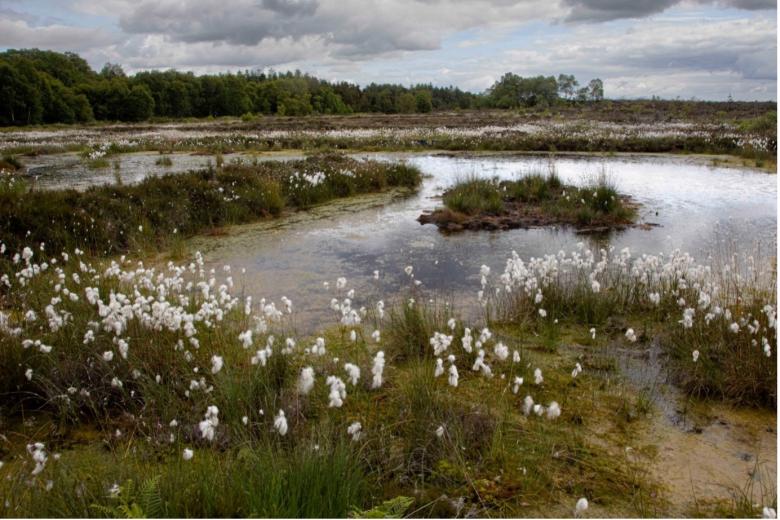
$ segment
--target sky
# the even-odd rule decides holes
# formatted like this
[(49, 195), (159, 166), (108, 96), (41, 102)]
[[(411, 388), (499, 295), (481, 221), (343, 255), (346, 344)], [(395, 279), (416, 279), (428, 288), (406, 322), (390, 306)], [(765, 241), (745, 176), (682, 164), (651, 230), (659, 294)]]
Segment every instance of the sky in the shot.
[(652, 97), (721, 100), (777, 100), (777, 3), (772, 0), (257, 0), (0, 0), (0, 48), (36, 48), (77, 52), (98, 70), (107, 62), (120, 64), (126, 72), (173, 68), (202, 74), (250, 69), (301, 70), (329, 80), (343, 80), (362, 84), (388, 82), (404, 84), (429, 83), (481, 93), (509, 70), (522, 76), (574, 74), (583, 85), (596, 76), (603, 80), (606, 98)]

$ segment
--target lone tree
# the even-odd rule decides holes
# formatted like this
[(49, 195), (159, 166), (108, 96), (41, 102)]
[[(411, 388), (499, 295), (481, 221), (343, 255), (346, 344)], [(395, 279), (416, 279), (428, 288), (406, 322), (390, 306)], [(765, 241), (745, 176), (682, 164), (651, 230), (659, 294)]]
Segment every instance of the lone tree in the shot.
[(558, 91), (561, 96), (566, 99), (570, 99), (574, 98), (577, 88), (579, 84), (574, 75), (560, 74), (557, 80), (558, 87)]
[(602, 79), (596, 78), (590, 81), (588, 85), (588, 96), (589, 100), (594, 101), (599, 101), (603, 100), (604, 96), (604, 91)]

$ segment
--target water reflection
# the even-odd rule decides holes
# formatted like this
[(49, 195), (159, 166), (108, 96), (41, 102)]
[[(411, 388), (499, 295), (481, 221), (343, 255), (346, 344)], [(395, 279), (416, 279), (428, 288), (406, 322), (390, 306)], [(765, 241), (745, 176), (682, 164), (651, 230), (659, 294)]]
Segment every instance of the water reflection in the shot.
[[(610, 176), (620, 190), (642, 203), (641, 219), (662, 225), (651, 230), (631, 229), (604, 237), (583, 237), (567, 227), (444, 235), (433, 225), (422, 226), (415, 220), (422, 211), (434, 209), (443, 190), (459, 179), (471, 175), (511, 178), (537, 168), (548, 168), (548, 160), (535, 157), (454, 157), (439, 155), (372, 154), (373, 159), (404, 160), (421, 168), (426, 177), (418, 194), (391, 202), (374, 195), (319, 209), (289, 221), (241, 227), (233, 236), (197, 240), (195, 246), (206, 251), (206, 260), (214, 266), (228, 263), (236, 269), (247, 269), (241, 280), (247, 293), (257, 298), (290, 297), (304, 313), (303, 321), (310, 326), (332, 322), (327, 307), (336, 277), (346, 276), (357, 290), (356, 304), (372, 305), (378, 298), (398, 294), (398, 288), (411, 286), (402, 269), (412, 264), (424, 294), (451, 295), (468, 314), (474, 314), (479, 268), (484, 263), (498, 274), (513, 250), (525, 258), (574, 248), (579, 241), (586, 241), (590, 247), (629, 247), (635, 253), (654, 253), (683, 249), (703, 260), (711, 252), (724, 246), (724, 239), (741, 251), (760, 243), (773, 252), (776, 241), (776, 176), (752, 171), (705, 166), (682, 158), (601, 158), (571, 157), (555, 159), (554, 166), (566, 183), (581, 183), (603, 172)], [(374, 269), (381, 271), (380, 281), (370, 279)], [(330, 280), (331, 289), (326, 291), (322, 284)]]

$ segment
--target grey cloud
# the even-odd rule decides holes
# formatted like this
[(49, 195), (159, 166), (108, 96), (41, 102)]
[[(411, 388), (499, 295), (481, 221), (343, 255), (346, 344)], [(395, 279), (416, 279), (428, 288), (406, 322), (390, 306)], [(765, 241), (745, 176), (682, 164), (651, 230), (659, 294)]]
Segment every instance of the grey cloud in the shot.
[[(571, 9), (565, 19), (571, 22), (601, 22), (629, 18), (641, 18), (662, 12), (675, 5), (683, 3), (683, 0), (564, 0), (564, 3)], [(776, 9), (777, 5), (774, 0), (693, 0), (701, 4), (713, 4), (747, 10)]]
[(311, 15), (315, 13), (319, 4), (317, 0), (263, 0), (263, 6), (272, 11), (280, 13), (289, 16)]
[(164, 34), (172, 40), (190, 43), (203, 42), (223, 42), (242, 45), (254, 45), (268, 37), (282, 37), (290, 33), (290, 16), (283, 10), (273, 10), (288, 2), (276, 0), (269, 2), (244, 1), (216, 3), (208, 1), (175, 2), (165, 1), (144, 2), (132, 11), (120, 16), (119, 25), (125, 32), (133, 34)]
[(544, 54), (524, 52), (517, 55), (518, 61), (537, 62), (540, 68), (548, 68), (552, 73), (556, 70), (588, 70), (592, 74), (607, 78), (611, 76), (683, 76), (716, 75), (745, 83), (775, 84), (777, 75), (777, 57), (776, 24), (774, 20), (745, 19), (698, 22), (674, 22), (644, 21), (625, 31), (604, 31), (595, 26), (582, 27), (570, 36), (559, 41), (544, 41), (539, 44), (547, 50)]
[(624, 18), (639, 18), (658, 13), (676, 4), (680, 0), (639, 0), (627, 2), (623, 0), (564, 0), (571, 8), (571, 12), (567, 17), (567, 21), (606, 21)]
[(285, 38), (320, 37), (336, 56), (365, 57), (396, 52), (437, 49), (444, 36), (465, 28), (494, 23), (518, 22), (559, 15), (558, 3), (544, 0), (527, 0), (520, 2), (505, 0), (460, 0), (443, 5), (442, 0), (401, 0), (394, 2), (378, 0), (223, 0), (217, 4), (209, 0), (146, 0), (135, 6), (128, 5), (119, 16), (119, 27), (127, 33), (163, 35), (171, 42), (199, 43), (206, 42), (250, 46), (268, 43), (275, 39)]
[(37, 21), (37, 17), (27, 13), (19, 12), (15, 10), (8, 8), (3, 7), (3, 3), (0, 1), (0, 18), (7, 20), (16, 21), (22, 21), (28, 23), (28, 24)]
[(748, 10), (777, 10), (777, 2), (774, 0), (722, 0), (717, 4)]

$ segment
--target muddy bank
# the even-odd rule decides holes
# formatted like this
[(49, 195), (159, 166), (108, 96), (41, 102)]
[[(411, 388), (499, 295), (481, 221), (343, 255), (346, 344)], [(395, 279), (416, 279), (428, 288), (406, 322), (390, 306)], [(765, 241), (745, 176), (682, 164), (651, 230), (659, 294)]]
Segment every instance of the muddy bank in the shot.
[(775, 410), (739, 408), (720, 401), (702, 401), (686, 397), (670, 380), (660, 342), (654, 340), (643, 350), (629, 349), (613, 350), (620, 372), (634, 391), (653, 405), (647, 424), (633, 443), (632, 449), (652, 454), (646, 461), (650, 477), (663, 484), (663, 494), (668, 504), (666, 513), (672, 516), (720, 516), (733, 509), (736, 501), (744, 498), (755, 504), (771, 503), (777, 492), (777, 418)]

